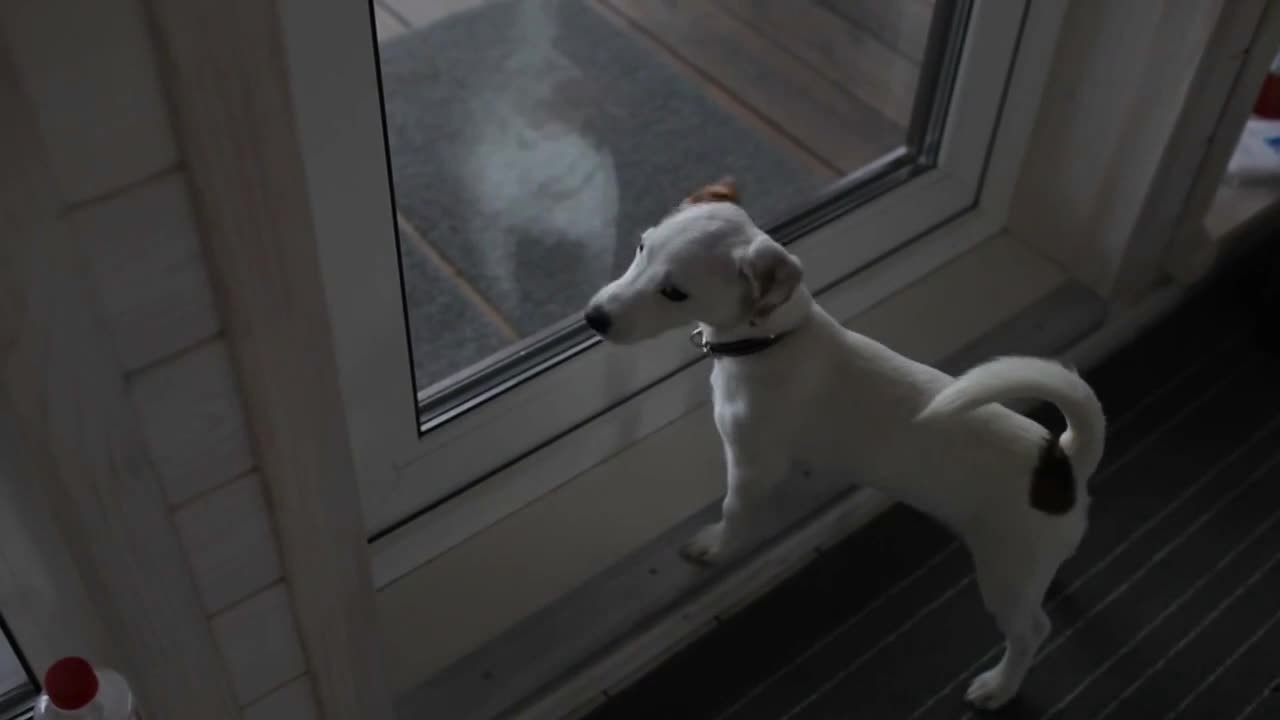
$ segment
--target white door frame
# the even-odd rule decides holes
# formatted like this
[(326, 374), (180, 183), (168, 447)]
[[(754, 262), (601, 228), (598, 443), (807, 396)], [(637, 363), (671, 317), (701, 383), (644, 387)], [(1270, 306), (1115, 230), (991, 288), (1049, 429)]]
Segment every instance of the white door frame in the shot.
[[(285, 0), (283, 15), (300, 136), (343, 385), (343, 394), (369, 529), (377, 534), (448, 496), (449, 500), (392, 533), (401, 549), (407, 536), (435, 539), (418, 547), (414, 563), (426, 561), (555, 487), (556, 479), (503, 475), (502, 469), (531, 454), (566, 455), (562, 439), (585, 431), (595, 436), (589, 449), (574, 452), (554, 474), (562, 482), (700, 403), (697, 394), (651, 409), (639, 424), (612, 424), (620, 404), (693, 362), (697, 354), (683, 338), (670, 336), (626, 352), (589, 342), (569, 359), (419, 437), (400, 289), (390, 182), (382, 130), (372, 20), (362, 3)], [(938, 166), (795, 243), (815, 289), (833, 288), (855, 271), (938, 226), (986, 210), (980, 201), (1012, 184), (1013, 173), (991, 172), (989, 155), (998, 121), (1004, 136), (1018, 135), (1033, 113), (1000, 112), (1014, 52), (1020, 42), (1024, 53), (1052, 41), (1055, 10), (1027, 13), (1024, 0), (974, 0)], [(444, 527), (451, 532), (418, 535), (415, 530)], [(351, 28), (368, 27), (367, 36)], [(494, 493), (495, 481), (507, 486)]]

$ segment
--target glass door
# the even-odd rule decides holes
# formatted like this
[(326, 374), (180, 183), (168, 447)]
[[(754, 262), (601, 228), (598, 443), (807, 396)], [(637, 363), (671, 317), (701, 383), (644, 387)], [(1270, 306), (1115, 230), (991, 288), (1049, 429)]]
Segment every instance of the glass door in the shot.
[(19, 716), (29, 708), (38, 687), (30, 669), (19, 653), (16, 642), (4, 618), (0, 616), (0, 720)]
[[(375, 0), (380, 74), (415, 385), (425, 429), (549, 358), (590, 339), (576, 318), (589, 295), (629, 264), (639, 234), (678, 203), (685, 193), (725, 175), (737, 179), (747, 208), (761, 223), (776, 228), (811, 215), (817, 205), (847, 209), (858, 190), (899, 170), (931, 166), (937, 157), (927, 130), (944, 115), (954, 68), (968, 8), (961, 3), (924, 0), (890, 3), (871, 0), (658, 2), (650, 0), (489, 0), (485, 1)], [(931, 27), (938, 36), (933, 53), (928, 53)]]
[[(364, 0), (322, 4), (286, 0), (284, 16), (291, 71), (367, 523), (374, 542), (435, 534), (413, 562), (423, 561), (706, 400), (687, 396), (621, 424), (613, 416), (697, 364), (700, 355), (677, 333), (624, 352), (599, 344), (579, 319), (585, 299), (628, 264), (639, 236), (696, 188), (728, 175), (735, 179), (746, 211), (805, 262), (807, 284), (821, 300), (871, 263), (975, 209), (1029, 4), (1005, 0), (705, 0)], [(504, 473), (529, 457), (563, 455), (547, 473)], [(567, 449), (564, 438), (586, 432), (594, 438), (586, 450)]]

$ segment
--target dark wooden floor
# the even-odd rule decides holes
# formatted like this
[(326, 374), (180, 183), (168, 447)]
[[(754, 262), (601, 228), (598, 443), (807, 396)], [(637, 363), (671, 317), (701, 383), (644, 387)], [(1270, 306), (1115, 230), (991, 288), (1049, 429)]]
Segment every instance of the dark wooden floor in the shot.
[[(997, 718), (1201, 718), (1217, 720), (1280, 718), (1280, 368), (1280, 358), (1261, 349), (1241, 283), (1228, 281), (1211, 288), (1088, 376), (1111, 416), (1107, 454), (1094, 482), (1090, 531), (1077, 554), (1062, 569), (1046, 603), (1055, 627), (1018, 699)], [(969, 557), (944, 530), (909, 509), (895, 509), (607, 703), (591, 720), (671, 719), (961, 718), (972, 715), (961, 699), (968, 680), (998, 658), (999, 640), (974, 587)]]
[(596, 0), (602, 12), (619, 20), (706, 89), (709, 95), (748, 120), (764, 133), (836, 178), (851, 172), (902, 145), (910, 119), (917, 79), (932, 16), (933, 0), (672, 0)]
[[(787, 148), (834, 179), (858, 169), (902, 144), (909, 124), (916, 84), (933, 13), (932, 0), (595, 0), (599, 11), (630, 31), (704, 88), (707, 94), (754, 126), (762, 136)], [(488, 2), (484, 0), (376, 0), (378, 39), (385, 41)]]

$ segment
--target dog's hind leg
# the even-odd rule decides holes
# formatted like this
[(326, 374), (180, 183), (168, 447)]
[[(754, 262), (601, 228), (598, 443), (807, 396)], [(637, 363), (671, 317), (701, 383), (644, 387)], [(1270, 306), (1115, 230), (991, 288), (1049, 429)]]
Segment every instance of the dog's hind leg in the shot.
[(975, 678), (966, 692), (966, 700), (978, 708), (991, 710), (1003, 706), (1016, 695), (1034, 661), (1036, 653), (1051, 631), (1051, 622), (1042, 607), (1045, 592), (1057, 569), (1058, 561), (1006, 541), (1001, 548), (992, 543), (981, 549), (973, 547), (979, 586), (984, 602), (1005, 638), (1005, 646), (1002, 658), (997, 664)]

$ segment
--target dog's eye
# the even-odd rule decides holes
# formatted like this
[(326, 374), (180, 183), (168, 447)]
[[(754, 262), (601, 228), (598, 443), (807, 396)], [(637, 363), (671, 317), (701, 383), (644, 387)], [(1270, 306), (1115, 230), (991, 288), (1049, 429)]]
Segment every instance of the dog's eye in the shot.
[(640, 242), (637, 247), (637, 254), (639, 254), (643, 252), (644, 248), (644, 243)]
[(660, 288), (659, 292), (665, 298), (674, 302), (681, 302), (687, 300), (689, 296), (685, 292), (674, 286), (668, 285)]

